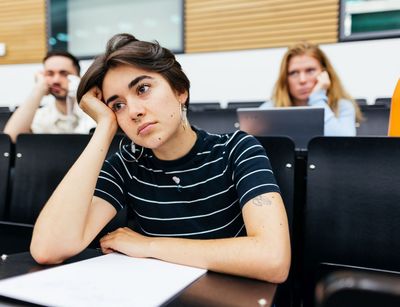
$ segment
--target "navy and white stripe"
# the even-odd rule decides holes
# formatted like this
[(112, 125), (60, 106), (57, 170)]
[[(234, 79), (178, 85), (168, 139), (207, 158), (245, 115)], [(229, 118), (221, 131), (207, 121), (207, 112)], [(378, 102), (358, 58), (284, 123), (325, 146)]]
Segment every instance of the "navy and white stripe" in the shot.
[[(106, 200), (118, 210), (127, 205), (132, 209), (137, 219), (140, 229), (143, 234), (154, 236), (165, 236), (191, 238), (224, 238), (246, 235), (241, 209), (248, 201), (261, 194), (269, 192), (279, 192), (270, 164), (264, 149), (255, 138), (241, 131), (223, 135), (209, 134), (201, 130), (196, 130), (197, 136), (196, 144), (188, 154), (178, 160), (170, 161), (163, 161), (156, 158), (147, 148), (138, 162), (127, 162), (121, 157), (121, 153), (117, 153), (104, 163), (96, 186), (95, 195)], [(179, 178), (179, 185), (175, 177)], [(129, 147), (124, 148), (129, 151)]]

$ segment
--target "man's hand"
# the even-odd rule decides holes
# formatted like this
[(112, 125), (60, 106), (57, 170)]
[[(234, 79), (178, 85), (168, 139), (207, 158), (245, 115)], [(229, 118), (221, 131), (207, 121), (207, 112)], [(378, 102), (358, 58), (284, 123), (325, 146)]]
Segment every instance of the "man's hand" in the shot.
[(50, 89), (43, 72), (44, 71), (40, 71), (35, 74), (35, 90), (36, 90), (43, 96), (47, 95), (50, 93)]

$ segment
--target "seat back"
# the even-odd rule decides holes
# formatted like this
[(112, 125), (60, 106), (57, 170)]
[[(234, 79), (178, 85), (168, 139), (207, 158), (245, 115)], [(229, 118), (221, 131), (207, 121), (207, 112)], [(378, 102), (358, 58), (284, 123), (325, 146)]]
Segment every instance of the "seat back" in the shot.
[[(294, 200), (295, 168), (295, 145), (292, 139), (286, 137), (273, 136), (269, 137), (256, 137), (263, 146), (268, 156), (277, 182), (279, 186), (287, 214), (292, 244), (292, 254), (295, 254), (296, 247), (295, 244), (296, 237), (294, 234), (296, 231), (293, 221), (294, 215)], [(277, 292), (275, 302), (279, 306), (290, 306), (293, 300), (293, 289), (296, 276), (296, 257), (292, 255), (292, 264), (288, 279), (285, 283), (280, 285)]]
[(201, 111), (214, 110), (221, 109), (221, 104), (218, 102), (191, 102), (189, 106), (188, 114), (189, 113), (192, 111)]
[(367, 105), (367, 99), (363, 98), (356, 98), (354, 99), (356, 103), (360, 106), (364, 106)]
[(89, 135), (78, 135), (34, 134), (23, 134), (18, 136), (15, 149), (16, 153), (11, 202), (9, 213), (9, 221), (31, 224), (34, 223), (40, 211), (66, 173), (82, 152), (89, 140)]
[(6, 208), (9, 184), (9, 178), (11, 158), (12, 157), (11, 150), (11, 141), (9, 135), (0, 133), (0, 220), (4, 220), (6, 212)]
[(383, 105), (367, 105), (365, 106), (361, 106), (361, 110), (364, 118), (358, 125), (356, 129), (357, 136), (387, 136), (388, 132), (389, 117), (390, 113), (390, 108)]
[(294, 143), (289, 137), (256, 137), (266, 151), (272, 167), (275, 177), (280, 188), (282, 197), (284, 202), (290, 228), (291, 228), (293, 219), (294, 189), (295, 161), (295, 150)]
[(367, 270), (363, 269), (345, 269), (331, 273), (318, 283), (316, 289), (316, 307), (344, 307), (351, 306), (374, 307), (378, 306), (393, 307), (400, 306), (400, 275), (392, 273)]
[[(308, 158), (307, 189), (304, 230), (303, 285), (307, 285), (304, 294), (306, 299), (311, 300), (316, 276), (319, 264), (323, 262), (395, 271), (400, 272), (400, 242), (396, 234), (400, 233), (400, 138), (372, 137), (320, 137), (312, 140), (309, 145)], [(312, 306), (311, 301), (306, 301), (304, 306)]]
[(391, 106), (391, 97), (380, 97), (375, 99), (375, 105), (382, 105), (390, 108)]
[(0, 221), (0, 254), (9, 254), (29, 251), (29, 248), (32, 236), (33, 229), (33, 225), (29, 225), (25, 224), (9, 222), (4, 221)]
[(196, 110), (194, 109), (188, 112), (188, 117), (190, 124), (211, 133), (230, 133), (235, 131), (239, 129), (239, 126), (237, 116), (236, 109), (220, 109)]
[[(8, 221), (29, 224), (34, 224), (35, 221), (42, 208), (64, 176), (85, 148), (90, 139), (91, 135), (67, 134), (23, 134), (18, 137), (16, 144), (16, 157), (11, 200), (8, 217)], [(110, 223), (108, 228), (115, 224), (114, 228), (126, 225), (126, 210), (122, 210)], [(117, 134), (108, 153), (114, 153), (118, 145), (118, 141), (121, 136)]]
[(231, 109), (244, 108), (254, 108), (258, 107), (266, 101), (233, 101), (227, 103), (227, 108)]
[(6, 124), (10, 117), (11, 117), (12, 113), (8, 108), (9, 107), (5, 108), (3, 106), (0, 110), (0, 131), (3, 131)]

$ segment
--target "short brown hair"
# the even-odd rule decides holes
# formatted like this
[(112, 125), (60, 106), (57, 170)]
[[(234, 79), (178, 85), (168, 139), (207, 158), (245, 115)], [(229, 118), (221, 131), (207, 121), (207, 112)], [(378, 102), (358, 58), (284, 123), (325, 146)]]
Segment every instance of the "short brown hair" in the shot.
[(74, 56), (70, 53), (66, 51), (62, 51), (56, 50), (54, 51), (49, 51), (43, 59), (43, 63), (48, 59), (54, 56), (60, 56), (65, 57), (71, 60), (75, 69), (76, 69), (78, 75), (80, 75), (80, 70), (81, 70), (79, 62), (79, 60)]
[(105, 53), (97, 57), (88, 69), (82, 78), (77, 91), (77, 98), (79, 102), (85, 93), (95, 86), (101, 89), (104, 78), (108, 70), (119, 65), (128, 65), (137, 67), (149, 71), (158, 73), (165, 78), (171, 87), (179, 93), (183, 93), (187, 92), (188, 96), (185, 104), (188, 108), (189, 100), (189, 95), (190, 81), (182, 70), (181, 65), (177, 62), (173, 53), (169, 50), (160, 46), (158, 42), (153, 42), (141, 41), (137, 39), (132, 35), (123, 33), (115, 35), (107, 42)]

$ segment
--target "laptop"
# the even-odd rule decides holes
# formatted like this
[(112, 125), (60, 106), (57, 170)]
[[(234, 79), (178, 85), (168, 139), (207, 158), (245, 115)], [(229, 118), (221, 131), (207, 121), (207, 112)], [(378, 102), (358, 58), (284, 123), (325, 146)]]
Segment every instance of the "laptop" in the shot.
[(237, 111), (240, 129), (255, 136), (288, 136), (294, 141), (296, 150), (306, 150), (309, 141), (315, 137), (324, 135), (324, 109), (319, 107), (274, 107), (269, 109), (249, 108), (239, 108)]

